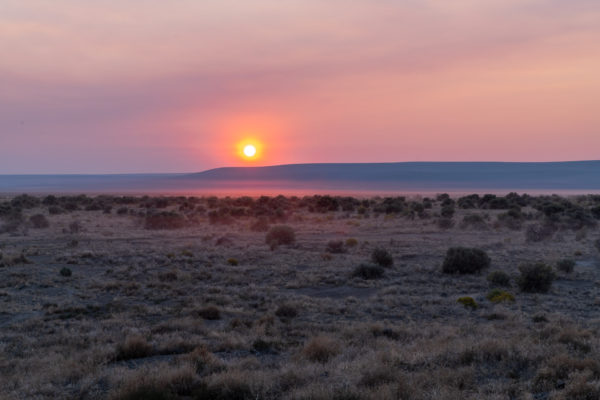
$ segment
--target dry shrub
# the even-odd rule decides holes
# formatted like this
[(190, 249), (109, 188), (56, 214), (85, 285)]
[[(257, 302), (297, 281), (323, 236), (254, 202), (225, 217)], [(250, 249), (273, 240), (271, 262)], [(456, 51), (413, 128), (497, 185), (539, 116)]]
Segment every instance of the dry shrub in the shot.
[(345, 243), (347, 247), (354, 247), (358, 245), (358, 240), (355, 238), (350, 238), (346, 239)]
[(383, 267), (391, 267), (394, 263), (392, 255), (384, 248), (377, 248), (372, 251), (371, 255), (371, 259), (374, 263)]
[(460, 225), (460, 228), (465, 229), (471, 228), (472, 229), (477, 229), (484, 230), (488, 228), (488, 226), (484, 218), (481, 214), (469, 214), (464, 216)]
[(361, 278), (366, 280), (377, 279), (383, 277), (384, 273), (383, 267), (376, 265), (372, 265), (362, 264), (354, 269), (351, 276)]
[(185, 360), (186, 359), (193, 364), (196, 374), (206, 375), (216, 373), (222, 371), (226, 368), (222, 361), (220, 360), (203, 345), (195, 348), (192, 352), (185, 356)]
[(269, 223), (267, 218), (265, 217), (258, 217), (255, 222), (250, 225), (250, 229), (255, 232), (267, 232), (269, 229)]
[(295, 243), (296, 239), (294, 230), (290, 226), (284, 225), (279, 225), (271, 228), (266, 235), (265, 239), (267, 244), (273, 248), (277, 247), (279, 245), (291, 245)]
[(127, 360), (147, 357), (153, 355), (153, 350), (151, 345), (147, 341), (144, 337), (137, 335), (133, 335), (127, 337), (124, 342), (118, 345), (116, 351), (116, 355), (115, 357), (117, 361), (123, 360)]
[(287, 318), (293, 318), (297, 316), (298, 315), (298, 311), (297, 310), (294, 306), (286, 304), (283, 304), (276, 310), (275, 315), (279, 317), (284, 319)]
[(149, 370), (145, 368), (128, 376), (124, 381), (116, 392), (110, 398), (114, 400), (169, 400), (183, 396), (189, 396), (194, 394), (200, 385), (193, 369), (191, 365), (183, 365), (179, 367), (161, 368), (155, 371)]
[(209, 320), (218, 320), (222, 317), (221, 316), (219, 309), (214, 306), (207, 306), (209, 307), (202, 308), (197, 311), (197, 314), (204, 319)]
[(556, 267), (559, 270), (565, 273), (572, 273), (576, 264), (574, 260), (570, 259), (563, 259), (559, 261), (558, 260)]
[(33, 229), (44, 229), (49, 227), (49, 222), (47, 218), (42, 214), (36, 214), (32, 216), (31, 216), (29, 220)]
[(548, 292), (555, 277), (555, 275), (551, 267), (543, 263), (540, 262), (536, 263), (523, 264), (519, 268), (521, 274), (518, 279), (517, 282), (520, 289), (525, 292), (544, 293)]
[(554, 225), (547, 223), (543, 224), (532, 224), (527, 226), (525, 234), (527, 242), (539, 242), (544, 240), (549, 239), (553, 236), (557, 229)]
[(326, 247), (326, 251), (330, 253), (338, 254), (347, 252), (346, 251), (344, 247), (344, 242), (341, 240), (332, 240), (330, 241), (329, 241)]
[(562, 331), (558, 337), (558, 342), (567, 345), (570, 349), (584, 353), (589, 353), (591, 350), (591, 345), (588, 343), (592, 335), (589, 331), (572, 328), (567, 328)]
[(596, 379), (600, 379), (600, 364), (598, 360), (590, 358), (578, 359), (566, 354), (560, 354), (549, 359), (546, 363), (546, 367), (542, 368), (533, 379), (533, 389), (537, 391), (544, 391), (551, 390), (557, 387), (560, 382), (568, 379), (571, 374), (578, 372), (586, 372)]
[(180, 229), (186, 227), (186, 219), (181, 215), (174, 212), (160, 212), (162, 213), (148, 215), (146, 216), (144, 225), (145, 229), (154, 230), (165, 230)]
[(251, 386), (247, 381), (247, 377), (237, 372), (222, 372), (222, 373), (211, 375), (207, 383), (202, 383), (199, 387), (195, 389), (194, 395), (194, 399), (199, 400), (253, 400), (259, 398), (257, 394), (253, 393)]
[(302, 355), (307, 359), (313, 362), (325, 363), (339, 353), (339, 346), (335, 340), (326, 336), (317, 336), (308, 341), (302, 350)]
[(443, 273), (449, 273), (470, 274), (479, 272), (490, 265), (491, 261), (489, 256), (482, 250), (474, 248), (456, 247), (448, 249), (442, 268)]
[(442, 217), (437, 220), (437, 226), (441, 229), (448, 229), (452, 228), (455, 224), (454, 220), (451, 218), (446, 218)]
[(506, 273), (502, 271), (494, 271), (490, 273), (489, 273), (487, 277), (487, 279), (491, 286), (508, 287), (510, 286), (510, 276)]
[(396, 380), (397, 372), (392, 368), (388, 365), (379, 364), (373, 367), (375, 368), (370, 368), (364, 371), (358, 383), (360, 386), (364, 386), (372, 388), (385, 384), (394, 382)]
[(589, 375), (581, 373), (577, 373), (566, 388), (563, 395), (565, 400), (596, 400), (600, 399), (600, 380), (594, 380), (590, 379)]

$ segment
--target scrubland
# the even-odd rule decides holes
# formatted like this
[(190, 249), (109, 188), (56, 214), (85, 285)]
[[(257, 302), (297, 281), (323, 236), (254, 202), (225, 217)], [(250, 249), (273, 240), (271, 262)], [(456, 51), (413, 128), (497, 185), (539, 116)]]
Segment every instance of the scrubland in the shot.
[(466, 399), (599, 399), (600, 391), (600, 196), (528, 196), (513, 193), (503, 196), (357, 198), (321, 196), (299, 197), (222, 198), (87, 196), (20, 196), (0, 200), (0, 398), (13, 399)]

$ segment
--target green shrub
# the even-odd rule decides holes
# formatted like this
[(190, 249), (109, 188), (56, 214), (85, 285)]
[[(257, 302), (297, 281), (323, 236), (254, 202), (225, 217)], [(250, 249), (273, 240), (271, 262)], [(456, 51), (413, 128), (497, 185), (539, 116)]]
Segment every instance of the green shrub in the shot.
[(291, 245), (295, 243), (296, 239), (294, 230), (290, 226), (284, 225), (279, 225), (271, 228), (266, 235), (266, 243), (273, 248), (277, 247), (279, 245)]
[(66, 277), (70, 277), (72, 275), (72, 271), (68, 268), (67, 267), (63, 267), (59, 272), (61, 276)]
[(563, 259), (559, 261), (558, 261), (556, 266), (558, 270), (559, 270), (565, 273), (572, 273), (576, 264), (574, 260), (570, 259)]
[(490, 284), (494, 286), (497, 286), (506, 287), (510, 286), (510, 276), (506, 273), (502, 271), (494, 271), (489, 274), (488, 273), (487, 279)]
[(374, 263), (383, 267), (391, 267), (393, 264), (393, 258), (389, 252), (386, 249), (382, 248), (376, 248), (372, 251), (371, 256), (371, 258)]
[(525, 292), (530, 292), (545, 293), (550, 289), (552, 282), (555, 278), (555, 275), (551, 267), (543, 263), (540, 262), (536, 263), (523, 264), (519, 268), (521, 274), (519, 277), (517, 282), (520, 289)]
[(354, 247), (358, 245), (358, 240), (354, 238), (348, 238), (345, 243), (347, 247)]
[(227, 258), (227, 263), (232, 266), (237, 266), (239, 263), (237, 259), (235, 258), (229, 258), (228, 260)]
[(474, 248), (454, 247), (448, 249), (442, 268), (443, 273), (449, 273), (470, 274), (479, 272), (483, 269), (489, 267), (491, 261), (488, 255), (482, 250)]
[(494, 289), (490, 291), (486, 297), (489, 300), (494, 303), (507, 302), (514, 302), (515, 300), (514, 296), (511, 294), (505, 291), (498, 289)]
[(465, 296), (466, 297), (461, 297), (457, 299), (457, 302), (461, 304), (466, 308), (469, 308), (474, 309), (478, 308), (478, 305), (475, 300), (471, 297)]
[(373, 265), (362, 264), (356, 267), (352, 273), (352, 277), (356, 277), (368, 280), (381, 278), (384, 274), (384, 270), (381, 266)]

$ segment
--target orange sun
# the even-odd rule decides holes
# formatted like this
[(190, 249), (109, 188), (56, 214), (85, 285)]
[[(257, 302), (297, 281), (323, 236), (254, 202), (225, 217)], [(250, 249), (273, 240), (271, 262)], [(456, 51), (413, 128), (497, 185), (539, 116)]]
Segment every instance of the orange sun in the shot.
[(263, 150), (262, 152), (263, 147), (262, 143), (255, 138), (247, 138), (237, 143), (237, 151), (239, 156), (247, 161), (254, 161), (259, 160), (262, 156)]

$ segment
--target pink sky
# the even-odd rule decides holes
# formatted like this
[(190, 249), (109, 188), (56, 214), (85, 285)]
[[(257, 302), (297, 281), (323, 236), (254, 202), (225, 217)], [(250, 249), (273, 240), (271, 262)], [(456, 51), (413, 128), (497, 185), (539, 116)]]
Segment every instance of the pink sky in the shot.
[[(0, 4), (0, 173), (69, 173), (192, 172), (220, 166), (320, 162), (465, 161), (546, 161), (600, 159), (600, 3), (596, 0), (458, 0), (454, 1), (292, 0), (253, 1), (213, 0), (144, 1), (122, 0), (3, 0)], [(251, 163), (238, 157), (236, 145), (249, 136), (262, 143), (262, 158)]]

